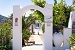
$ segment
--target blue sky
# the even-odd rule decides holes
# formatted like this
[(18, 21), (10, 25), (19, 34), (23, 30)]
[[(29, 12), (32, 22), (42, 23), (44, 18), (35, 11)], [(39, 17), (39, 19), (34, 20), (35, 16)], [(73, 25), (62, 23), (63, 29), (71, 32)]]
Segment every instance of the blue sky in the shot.
[[(32, 5), (34, 4), (30, 1), (32, 0), (0, 0), (0, 14), (7, 17), (12, 13), (13, 13), (13, 5), (19, 5), (23, 7), (28, 5)], [(66, 0), (67, 5), (71, 5), (72, 4), (72, 0)], [(52, 4), (54, 3), (54, 0), (46, 0), (47, 3)], [(60, 0), (57, 1), (59, 2)]]

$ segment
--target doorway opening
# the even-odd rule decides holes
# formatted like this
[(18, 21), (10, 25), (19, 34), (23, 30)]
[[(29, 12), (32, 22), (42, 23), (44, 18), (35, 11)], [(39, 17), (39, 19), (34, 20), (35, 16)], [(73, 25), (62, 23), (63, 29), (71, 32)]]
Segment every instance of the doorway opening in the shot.
[(23, 14), (22, 17), (22, 50), (26, 49), (27, 46), (29, 50), (29, 47), (33, 47), (31, 48), (36, 47), (38, 48), (40, 46), (42, 50), (43, 46), (43, 34), (45, 31), (45, 25), (44, 20), (44, 16), (39, 10), (31, 9), (30, 10)]

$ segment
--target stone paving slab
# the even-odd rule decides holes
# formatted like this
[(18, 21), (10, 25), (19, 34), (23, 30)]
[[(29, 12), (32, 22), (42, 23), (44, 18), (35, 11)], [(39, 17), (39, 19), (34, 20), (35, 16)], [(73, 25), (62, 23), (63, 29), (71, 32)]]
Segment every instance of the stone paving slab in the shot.
[(34, 45), (30, 46), (22, 47), (22, 50), (43, 50), (43, 45)]

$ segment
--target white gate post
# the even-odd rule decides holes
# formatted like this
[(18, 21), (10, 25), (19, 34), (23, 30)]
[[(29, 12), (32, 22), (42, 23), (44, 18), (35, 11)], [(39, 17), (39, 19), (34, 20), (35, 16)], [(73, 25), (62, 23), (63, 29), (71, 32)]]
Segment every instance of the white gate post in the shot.
[(13, 9), (13, 50), (22, 50), (22, 20), (21, 13), (20, 6), (14, 6)]
[(52, 37), (53, 29), (53, 8), (51, 4), (49, 4), (45, 6), (46, 11), (45, 9), (44, 12), (45, 18), (44, 16), (45, 22), (45, 32), (43, 37), (44, 39), (44, 49), (47, 50), (52, 50), (53, 47), (52, 44), (53, 35)]
[(53, 32), (52, 28), (53, 30), (52, 26), (53, 28), (52, 22), (47, 22), (46, 24), (45, 22), (45, 27), (44, 40), (44, 49), (47, 50), (52, 50), (52, 46), (53, 48), (52, 43), (52, 32)]

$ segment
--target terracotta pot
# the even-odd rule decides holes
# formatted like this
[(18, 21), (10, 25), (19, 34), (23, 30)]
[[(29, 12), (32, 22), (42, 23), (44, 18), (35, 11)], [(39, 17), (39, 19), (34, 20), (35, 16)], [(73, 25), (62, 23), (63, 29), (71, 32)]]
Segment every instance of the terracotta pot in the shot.
[(55, 32), (53, 38), (55, 47), (60, 47), (63, 41), (63, 36), (61, 32), (57, 33), (58, 32)]
[(71, 46), (71, 50), (75, 50), (75, 46)]

